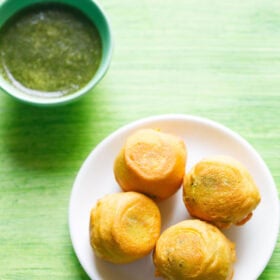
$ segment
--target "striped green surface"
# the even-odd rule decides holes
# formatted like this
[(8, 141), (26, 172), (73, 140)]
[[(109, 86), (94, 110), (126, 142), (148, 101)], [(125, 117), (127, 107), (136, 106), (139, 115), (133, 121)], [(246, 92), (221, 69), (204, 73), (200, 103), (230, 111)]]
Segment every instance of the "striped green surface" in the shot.
[[(256, 148), (268, 165), (279, 189), (280, 181), (279, 161), (280, 157), (280, 50), (280, 1), (276, 0), (222, 0), (121, 0), (99, 0), (111, 22), (114, 35), (115, 47), (112, 65), (107, 75), (95, 90), (76, 103), (60, 108), (37, 108), (17, 103), (5, 94), (0, 95), (0, 280), (15, 279), (88, 279), (78, 262), (73, 251), (68, 232), (67, 216), (69, 197), (73, 181), (82, 163), (91, 150), (112, 131), (131, 121), (154, 114), (177, 113), (194, 114), (212, 119), (225, 125), (242, 135)], [(280, 240), (267, 267), (259, 279), (263, 280), (280, 279)]]

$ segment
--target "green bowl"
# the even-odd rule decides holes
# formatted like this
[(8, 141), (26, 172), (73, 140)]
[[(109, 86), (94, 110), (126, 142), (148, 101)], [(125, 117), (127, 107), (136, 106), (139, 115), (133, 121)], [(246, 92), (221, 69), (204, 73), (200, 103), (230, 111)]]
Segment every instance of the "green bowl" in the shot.
[(112, 55), (112, 37), (109, 23), (102, 9), (94, 1), (90, 0), (23, 0), (5, 0), (0, 2), (0, 27), (12, 16), (19, 11), (31, 5), (41, 3), (57, 3), (69, 5), (79, 10), (87, 16), (93, 23), (96, 27), (101, 37), (102, 53), (101, 62), (97, 71), (89, 82), (82, 88), (75, 92), (59, 97), (42, 97), (29, 95), (21, 91), (6, 80), (0, 75), (0, 90), (9, 94), (18, 100), (35, 105), (44, 106), (51, 106), (68, 103), (76, 100), (91, 90), (102, 79), (109, 67)]

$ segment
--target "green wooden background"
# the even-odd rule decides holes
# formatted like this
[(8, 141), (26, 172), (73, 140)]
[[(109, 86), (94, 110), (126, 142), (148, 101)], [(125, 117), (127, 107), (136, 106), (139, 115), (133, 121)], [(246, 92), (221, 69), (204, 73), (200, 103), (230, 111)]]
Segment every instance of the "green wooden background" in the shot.
[[(15, 279), (88, 279), (75, 256), (69, 237), (67, 215), (69, 199), (73, 181), (81, 165), (88, 154), (99, 142), (116, 129), (134, 120), (152, 115), (170, 113), (180, 113), (198, 115), (220, 122), (243, 136), (257, 149), (271, 170), (279, 190), (280, 182), (279, 160), (280, 154), (280, 0), (99, 0), (109, 17), (113, 29), (115, 45), (113, 59), (109, 72), (96, 89), (76, 103), (57, 108), (38, 108), (18, 103), (4, 94), (0, 94), (0, 280)], [(263, 280), (280, 279), (280, 240), (267, 267), (259, 279)]]

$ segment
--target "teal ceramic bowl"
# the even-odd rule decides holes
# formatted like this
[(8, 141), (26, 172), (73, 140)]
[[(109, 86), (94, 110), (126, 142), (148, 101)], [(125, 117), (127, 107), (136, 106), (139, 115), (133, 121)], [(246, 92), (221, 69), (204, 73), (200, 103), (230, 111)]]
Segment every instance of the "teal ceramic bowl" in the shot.
[(101, 38), (102, 52), (101, 62), (97, 71), (89, 82), (83, 87), (75, 92), (57, 97), (42, 97), (30, 95), (20, 90), (4, 79), (4, 78), (0, 73), (0, 90), (12, 96), (18, 100), (30, 104), (42, 106), (51, 106), (68, 103), (78, 99), (85, 94), (94, 88), (106, 73), (110, 64), (112, 53), (112, 37), (109, 23), (103, 11), (98, 4), (91, 0), (23, 0), (5, 0), (0, 2), (0, 27), (14, 14), (27, 7), (34, 4), (47, 3), (56, 3), (68, 5), (79, 10), (93, 22), (97, 29)]

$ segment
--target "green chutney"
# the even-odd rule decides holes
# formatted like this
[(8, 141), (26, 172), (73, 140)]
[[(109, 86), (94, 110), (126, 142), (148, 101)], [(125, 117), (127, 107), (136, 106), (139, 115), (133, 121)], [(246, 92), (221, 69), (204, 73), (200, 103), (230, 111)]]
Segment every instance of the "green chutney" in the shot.
[(79, 10), (66, 5), (58, 4), (38, 4), (22, 10), (9, 19), (0, 29), (0, 74), (8, 81), (20, 90), (32, 95), (47, 97), (58, 97), (64, 95), (70, 94), (82, 88), (91, 80), (98, 69), (101, 61), (102, 51), (102, 45), (100, 36), (97, 29), (91, 21)]

